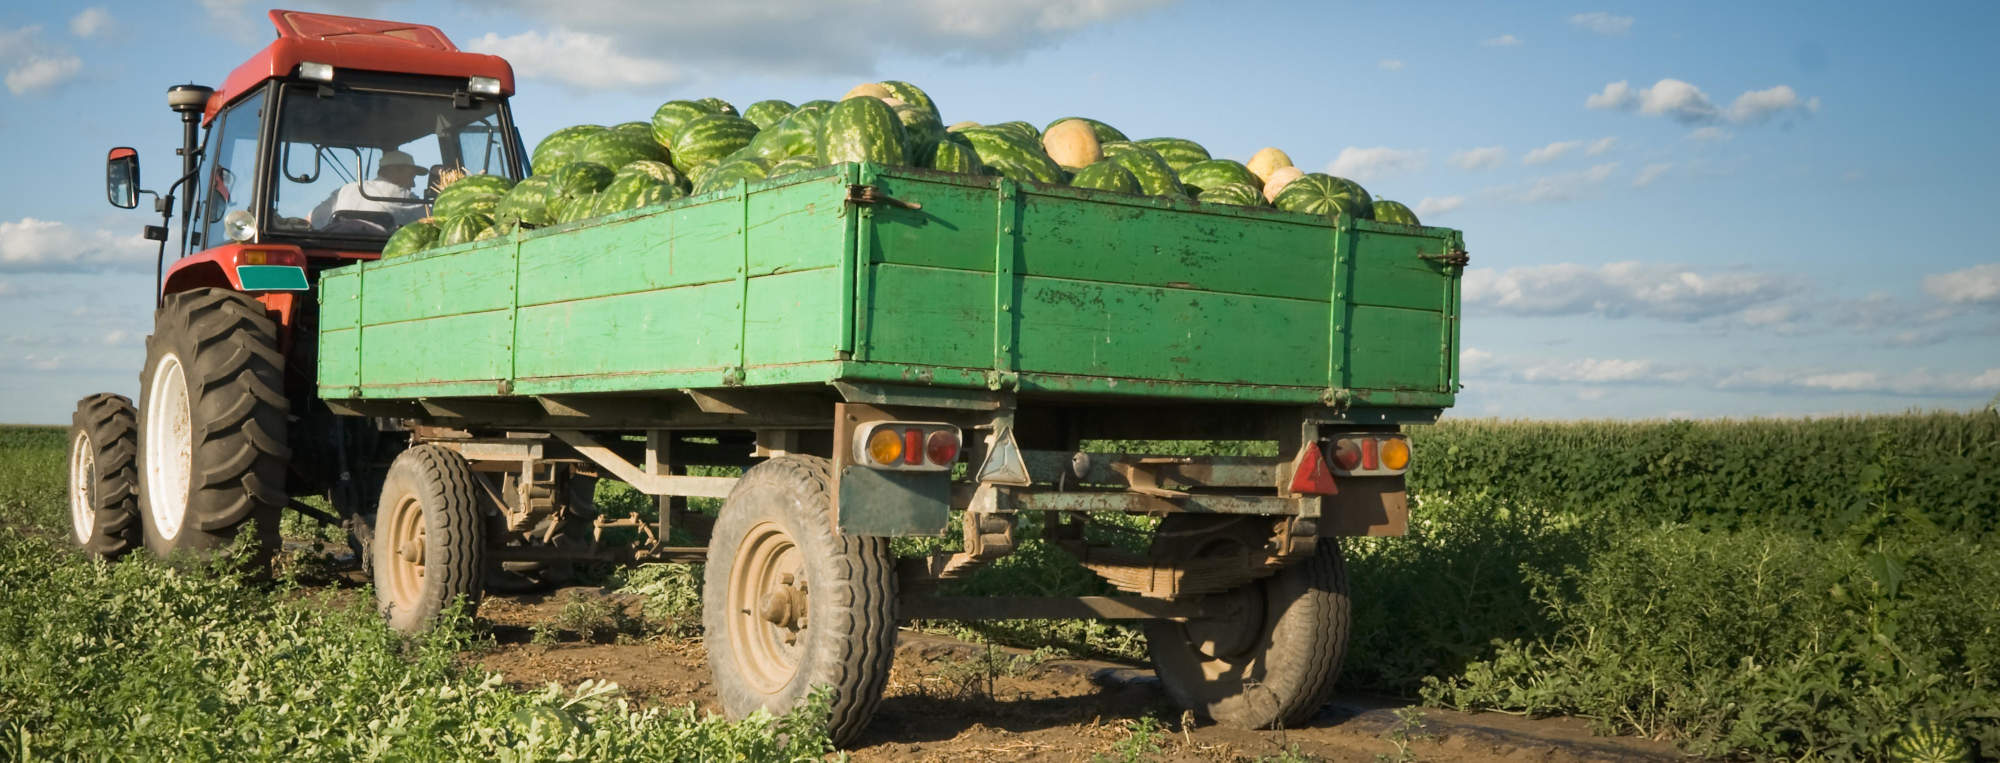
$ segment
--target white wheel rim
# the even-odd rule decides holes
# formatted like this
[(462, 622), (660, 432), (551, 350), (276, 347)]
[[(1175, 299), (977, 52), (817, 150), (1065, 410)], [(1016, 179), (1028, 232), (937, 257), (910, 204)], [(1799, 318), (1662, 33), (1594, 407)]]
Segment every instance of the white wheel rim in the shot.
[(164, 539), (176, 538), (185, 518), (192, 465), (192, 429), (190, 404), (183, 366), (176, 355), (169, 353), (160, 359), (153, 372), (147, 400), (145, 445), (147, 502), (155, 530)]
[(88, 544), (94, 532), (95, 508), (92, 496), (94, 484), (94, 449), (87, 433), (78, 432), (72, 443), (70, 463), (69, 491), (73, 530), (79, 544)]

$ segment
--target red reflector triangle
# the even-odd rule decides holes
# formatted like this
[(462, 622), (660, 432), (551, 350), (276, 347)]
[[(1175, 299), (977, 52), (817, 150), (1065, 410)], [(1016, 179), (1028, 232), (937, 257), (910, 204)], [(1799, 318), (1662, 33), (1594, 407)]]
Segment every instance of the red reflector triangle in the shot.
[(1316, 442), (1307, 445), (1300, 458), (1291, 485), (1291, 492), (1301, 494), (1333, 495), (1338, 493), (1334, 478), (1327, 465)]

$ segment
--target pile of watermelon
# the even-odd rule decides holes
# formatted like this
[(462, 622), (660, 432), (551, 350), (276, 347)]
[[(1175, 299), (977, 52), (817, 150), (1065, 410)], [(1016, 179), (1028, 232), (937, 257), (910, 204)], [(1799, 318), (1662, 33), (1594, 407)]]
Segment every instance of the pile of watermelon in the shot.
[(1167, 137), (1132, 140), (1111, 125), (1084, 117), (1061, 118), (1040, 129), (1021, 121), (984, 125), (968, 122), (945, 125), (933, 100), (922, 90), (908, 82), (888, 81), (858, 85), (838, 101), (816, 100), (796, 105), (780, 100), (759, 101), (740, 111), (722, 99), (676, 100), (661, 105), (647, 122), (565, 127), (545, 137), (532, 152), (534, 175), (516, 184), (490, 174), (464, 177), (441, 187), (429, 217), (398, 230), (383, 251), (384, 258), (506, 234), (515, 230), (577, 221), (734, 187), (740, 181), (756, 181), (843, 162), (868, 162), (1133, 194), (1189, 198), (1199, 202), (1353, 217), (1416, 225), (1417, 217), (1402, 203), (1373, 199), (1360, 185), (1342, 178), (1299, 170), (1282, 150), (1265, 147), (1245, 163), (1215, 157), (1194, 141)]

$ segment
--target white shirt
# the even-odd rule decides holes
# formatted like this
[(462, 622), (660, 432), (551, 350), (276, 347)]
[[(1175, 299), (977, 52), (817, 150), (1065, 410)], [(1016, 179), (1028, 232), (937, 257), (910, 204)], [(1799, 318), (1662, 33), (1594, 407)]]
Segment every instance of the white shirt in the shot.
[[(377, 178), (343, 185), (312, 211), (310, 219), (313, 229), (324, 229), (332, 223), (332, 213), (337, 210), (390, 213), (398, 227), (422, 218), (425, 213), (425, 205), (413, 196), (410, 190), (395, 183)], [(397, 202), (377, 201), (381, 198), (413, 199), (409, 202)]]

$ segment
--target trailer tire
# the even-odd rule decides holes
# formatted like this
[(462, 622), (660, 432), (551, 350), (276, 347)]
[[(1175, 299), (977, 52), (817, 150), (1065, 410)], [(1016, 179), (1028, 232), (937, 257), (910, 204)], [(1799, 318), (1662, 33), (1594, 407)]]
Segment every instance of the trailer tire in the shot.
[(262, 305), (244, 293), (215, 288), (201, 288), (167, 295), (155, 315), (155, 330), (147, 339), (147, 363), (142, 373), (137, 464), (140, 483), (140, 510), (146, 547), (162, 559), (181, 551), (207, 553), (228, 545), (246, 523), (255, 521), (259, 553), (266, 556), (277, 549), (279, 513), (288, 502), (286, 483), (290, 451), (287, 441), (289, 405), (283, 393), (284, 360), (278, 349), (277, 329)]
[(476, 478), (466, 460), (454, 451), (426, 443), (405, 451), (395, 459), (386, 477), (374, 527), (374, 546), (371, 557), (378, 609), (394, 630), (413, 634), (432, 626), (438, 615), (456, 599), (464, 597), (470, 615), (482, 597), (485, 566), (485, 524), (481, 515)]
[(780, 715), (805, 702), (816, 685), (833, 690), (827, 730), (835, 745), (850, 742), (866, 726), (880, 700), (892, 664), (897, 633), (895, 562), (887, 538), (844, 535), (837, 531), (830, 494), (832, 479), (830, 462), (820, 457), (787, 454), (748, 469), (724, 503), (709, 544), (703, 594), (705, 641), (718, 695), (731, 718), (740, 718), (761, 708)]
[(72, 524), (71, 538), (86, 555), (110, 562), (130, 551), (138, 539), (137, 472), (135, 465), (137, 446), (137, 424), (135, 408), (127, 397), (101, 392), (78, 401), (69, 436), (70, 445), (68, 494)]
[[(1145, 627), (1149, 653), (1163, 687), (1176, 702), (1206, 720), (1241, 728), (1293, 727), (1309, 719), (1332, 695), (1344, 656), (1351, 621), (1345, 567), (1336, 539), (1320, 539), (1314, 554), (1267, 577), (1209, 598), (1224, 614), (1190, 622), (1148, 621)], [(1211, 519), (1176, 515), (1161, 525), (1161, 530), (1179, 529), (1175, 520)], [(1255, 533), (1232, 542), (1260, 542)]]

